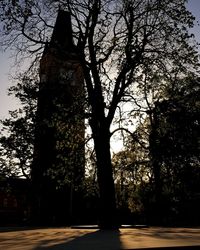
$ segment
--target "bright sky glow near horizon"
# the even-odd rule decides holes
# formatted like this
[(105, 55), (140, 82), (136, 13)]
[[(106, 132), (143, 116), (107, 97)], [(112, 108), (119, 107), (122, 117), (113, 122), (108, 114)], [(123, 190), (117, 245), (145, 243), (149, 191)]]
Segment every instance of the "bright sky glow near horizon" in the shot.
[[(4, 119), (4, 118), (8, 117), (8, 111), (16, 109), (18, 107), (17, 102), (17, 101), (14, 97), (10, 96), (7, 95), (9, 86), (13, 86), (13, 82), (9, 79), (9, 73), (11, 69), (11, 66), (13, 66), (13, 60), (14, 59), (10, 58), (10, 54), (9, 51), (5, 52), (3, 52), (0, 47), (0, 119)], [(188, 8), (193, 14), (196, 18), (196, 23), (198, 20), (200, 24), (200, 0), (188, 0)], [(195, 35), (197, 42), (200, 42), (200, 26), (196, 25), (195, 24), (195, 28), (192, 31)]]

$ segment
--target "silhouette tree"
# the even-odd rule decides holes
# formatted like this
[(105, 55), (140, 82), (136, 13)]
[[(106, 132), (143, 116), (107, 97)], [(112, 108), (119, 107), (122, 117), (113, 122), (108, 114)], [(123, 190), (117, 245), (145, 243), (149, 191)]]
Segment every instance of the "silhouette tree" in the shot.
[(9, 112), (9, 117), (5, 119), (0, 121), (1, 126), (0, 139), (0, 172), (7, 177), (12, 176), (16, 177), (16, 176), (20, 177), (30, 178), (30, 167), (32, 162), (33, 154), (34, 135), (35, 121), (35, 117), (37, 98), (38, 87), (34, 80), (30, 78), (26, 77), (22, 77), (17, 85), (10, 87), (9, 91), (9, 95), (13, 95), (17, 98), (21, 105), (20, 108)]
[(187, 29), (192, 27), (194, 19), (190, 12), (185, 7), (186, 0), (162, 0), (135, 1), (129, 0), (87, 0), (83, 1), (79, 0), (61, 0), (55, 1), (49, 0), (41, 1), (5, 0), (0, 4), (1, 19), (3, 27), (2, 34), (2, 45), (9, 47), (14, 45), (18, 54), (30, 53), (34, 58), (34, 63), (40, 56), (40, 52), (48, 40), (57, 8), (67, 9), (71, 14), (72, 19), (74, 40), (79, 52), (79, 57), (82, 65), (85, 83), (88, 117), (93, 136), (97, 168), (97, 174), (100, 193), (100, 207), (101, 215), (99, 224), (101, 228), (113, 228), (118, 227), (116, 212), (116, 206), (110, 147), (111, 130), (114, 122), (121, 120), (127, 119), (126, 112), (122, 112), (125, 104), (129, 103), (133, 105), (137, 96), (137, 91), (141, 86), (141, 82), (144, 82), (144, 73), (155, 80), (148, 83), (145, 87), (158, 90), (174, 72), (179, 75), (184, 75), (189, 70), (194, 70), (198, 62), (197, 54)]
[[(198, 169), (199, 163), (199, 91), (199, 79), (185, 79), (186, 85), (183, 80), (182, 87), (178, 92), (173, 91), (173, 96), (160, 102), (157, 102), (153, 111), (153, 123), (154, 125), (150, 133), (150, 148), (154, 178), (155, 184), (156, 204), (156, 216), (158, 219), (158, 223), (162, 223), (163, 218), (168, 214), (171, 217), (180, 216), (184, 214), (184, 206), (190, 202), (199, 191), (198, 185), (199, 179)], [(195, 222), (194, 218), (190, 221), (185, 218), (179, 218), (180, 221), (189, 223), (193, 223)], [(199, 201), (196, 199), (196, 206), (199, 206)], [(192, 215), (192, 212), (187, 211)]]

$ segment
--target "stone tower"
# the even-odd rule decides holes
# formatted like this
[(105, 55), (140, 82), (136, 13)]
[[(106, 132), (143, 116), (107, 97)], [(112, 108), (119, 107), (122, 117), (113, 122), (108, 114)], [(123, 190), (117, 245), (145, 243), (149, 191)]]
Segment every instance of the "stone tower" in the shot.
[(39, 223), (47, 224), (69, 222), (72, 220), (71, 216), (76, 216), (79, 199), (78, 190), (84, 175), (84, 115), (83, 100), (84, 96), (83, 77), (76, 47), (73, 42), (71, 20), (70, 15), (67, 11), (60, 10), (57, 17), (50, 43), (45, 48), (40, 63), (40, 79), (35, 138), (34, 159), (32, 169), (33, 195), (34, 194), (32, 210), (33, 220)]

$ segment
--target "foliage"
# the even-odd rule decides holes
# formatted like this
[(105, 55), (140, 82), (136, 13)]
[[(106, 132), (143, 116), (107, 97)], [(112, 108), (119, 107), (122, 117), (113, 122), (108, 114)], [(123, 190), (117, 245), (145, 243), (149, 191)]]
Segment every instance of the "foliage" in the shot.
[(145, 210), (146, 208), (145, 204), (148, 199), (148, 195), (147, 194), (149, 189), (152, 190), (150, 187), (152, 182), (152, 173), (150, 164), (149, 153), (149, 143), (148, 139), (149, 133), (149, 123), (147, 118), (144, 123), (139, 126), (134, 132), (126, 135), (126, 141), (124, 150), (114, 154), (112, 159), (113, 165), (114, 178), (116, 185), (117, 198), (119, 209), (123, 210), (126, 206), (127, 211), (135, 216), (134, 223), (145, 223), (144, 217), (146, 212)]
[(155, 148), (157, 152), (157, 158), (156, 160), (160, 169), (161, 191), (168, 201), (168, 204), (165, 205), (165, 209), (168, 205), (168, 210), (174, 210), (174, 212), (179, 213), (182, 208), (181, 203), (189, 204), (191, 198), (199, 193), (199, 164), (200, 162), (199, 155), (199, 91), (198, 89), (189, 91), (190, 93), (172, 98), (157, 104), (155, 108), (156, 125), (153, 129), (157, 131), (155, 141), (152, 141), (150, 146)]
[[(134, 177), (131, 179), (127, 177), (125, 182), (121, 181), (120, 186), (125, 185), (125, 202), (133, 214), (137, 214), (137, 218), (143, 218), (146, 222), (175, 225), (197, 225), (199, 222), (198, 209), (200, 204), (199, 195), (200, 190), (199, 185), (200, 178), (199, 171), (199, 165), (200, 161), (199, 156), (199, 97), (199, 79), (189, 77), (184, 79), (182, 83), (182, 88), (176, 90), (171, 97), (165, 100), (155, 103), (155, 107), (152, 111), (153, 124), (150, 127), (149, 119), (137, 129), (136, 128), (137, 139), (144, 142), (144, 133), (146, 132), (146, 140), (148, 141), (146, 149), (137, 151), (139, 144), (129, 139), (127, 145), (127, 149), (113, 156), (115, 170), (120, 169), (125, 177), (127, 166), (129, 166), (129, 175), (134, 172)], [(139, 159), (143, 160), (141, 152), (146, 152), (146, 162), (142, 168), (136, 168)], [(156, 193), (156, 181), (159, 181), (159, 193)], [(119, 192), (118, 197), (124, 197), (124, 193), (118, 189)], [(159, 176), (154, 175), (159, 167)], [(120, 178), (119, 173), (116, 180)]]
[(37, 86), (34, 80), (24, 77), (21, 82), (14, 86), (9, 89), (9, 94), (15, 95), (19, 99), (21, 104), (21, 108), (14, 111), (10, 111), (10, 117), (6, 119), (1, 121), (2, 126), (0, 140), (0, 148), (1, 174), (5, 174), (7, 176), (23, 176), (29, 179), (30, 175), (30, 167), (32, 160), (33, 155), (34, 133), (34, 127), (36, 106), (37, 92)]
[[(189, 34), (188, 29), (193, 27), (194, 16), (185, 8), (186, 0), (135, 0), (95, 0), (89, 1), (76, 0), (72, 1), (58, 0), (47, 0), (43, 1), (21, 0), (5, 0), (0, 4), (1, 20), (3, 25), (2, 36), (3, 46), (16, 46), (18, 53), (29, 53), (36, 59), (40, 56), (39, 52), (48, 39), (56, 11), (60, 7), (69, 11), (72, 17), (74, 41), (77, 46), (85, 80), (87, 107), (94, 144), (97, 168), (97, 174), (100, 193), (102, 215), (101, 220), (101, 226), (109, 227), (116, 226), (114, 185), (112, 173), (113, 169), (111, 162), (110, 146), (111, 128), (115, 121), (120, 129), (128, 117), (135, 118), (141, 115), (142, 106), (145, 100), (149, 110), (153, 108), (151, 103), (163, 98), (168, 82), (176, 83), (176, 79), (187, 75), (189, 71), (195, 72), (198, 66), (198, 58), (195, 45), (192, 40), (194, 36)], [(126, 112), (128, 102), (132, 107), (132, 111)]]

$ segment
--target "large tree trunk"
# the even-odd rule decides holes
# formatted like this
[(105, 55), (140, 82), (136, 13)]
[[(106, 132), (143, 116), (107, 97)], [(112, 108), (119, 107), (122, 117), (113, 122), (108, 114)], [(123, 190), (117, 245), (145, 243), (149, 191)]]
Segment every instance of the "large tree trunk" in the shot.
[(118, 228), (118, 224), (116, 210), (115, 189), (114, 185), (112, 165), (111, 161), (110, 146), (110, 136), (109, 129), (105, 126), (99, 126), (99, 128), (93, 129), (94, 140), (95, 148), (97, 163), (97, 174), (100, 196), (100, 212), (99, 225), (101, 229), (114, 229)]

